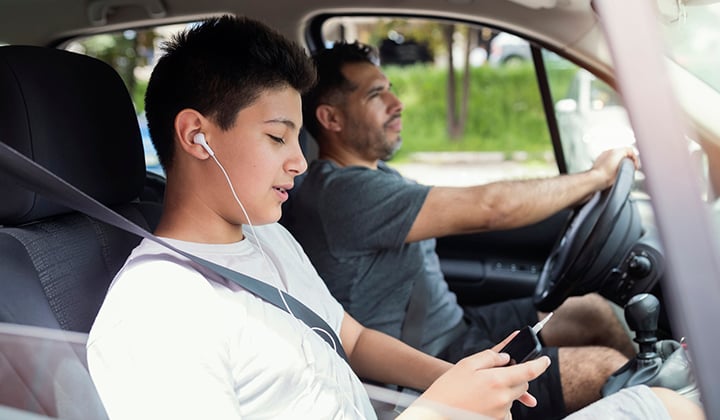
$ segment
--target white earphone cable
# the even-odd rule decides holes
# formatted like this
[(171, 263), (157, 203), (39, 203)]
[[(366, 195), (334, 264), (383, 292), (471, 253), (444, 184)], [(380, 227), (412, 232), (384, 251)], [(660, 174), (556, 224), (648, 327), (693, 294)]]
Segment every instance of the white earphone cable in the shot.
[[(209, 154), (221, 170), (229, 186), (235, 200), (240, 207), (251, 229), (257, 246), (265, 262), (269, 268), (272, 266), (260, 243), (259, 238), (248, 214), (242, 203), (239, 199), (232, 183), (225, 169), (216, 157), (214, 153)], [(305, 326), (295, 315), (289, 306), (280, 287), (276, 288), (287, 311), (298, 324)], [(331, 339), (333, 351), (337, 352), (337, 346), (342, 344), (336, 342), (332, 334), (321, 328), (317, 327), (310, 327), (311, 330), (319, 331)], [(365, 419), (365, 417), (355, 404), (353, 399), (349, 397), (345, 392), (341, 392), (342, 396), (350, 405), (355, 412), (363, 419)]]
[[(250, 227), (257, 246), (265, 262), (269, 267), (272, 266), (269, 262), (267, 257), (261, 245), (257, 234), (250, 218), (246, 210), (236, 194), (234, 187), (225, 169), (213, 153), (211, 156), (221, 170), (229, 186), (235, 200), (240, 207)], [(289, 306), (280, 288), (278, 286), (277, 290), (286, 309), (295, 319), (296, 317)]]
[[(265, 262), (268, 266), (269, 269), (272, 266), (260, 243), (259, 238), (248, 214), (246, 210), (236, 194), (234, 187), (225, 169), (213, 153), (209, 156), (211, 156), (221, 170), (229, 186), (235, 200), (240, 207), (251, 229), (257, 246)], [(281, 289), (277, 287), (278, 292), (283, 303), (287, 311), (297, 322), (302, 323), (295, 315), (288, 304), (284, 295)], [(340, 343), (336, 343), (332, 335), (323, 329), (318, 327), (311, 327), (311, 329), (318, 331), (322, 331), (325, 335), (329, 337), (332, 342), (333, 349), (337, 352), (337, 347)]]

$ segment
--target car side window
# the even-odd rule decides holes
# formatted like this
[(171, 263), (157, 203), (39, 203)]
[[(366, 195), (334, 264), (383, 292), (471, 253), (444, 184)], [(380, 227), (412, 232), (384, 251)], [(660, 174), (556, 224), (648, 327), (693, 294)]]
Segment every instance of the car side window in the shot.
[(160, 54), (160, 45), (173, 34), (186, 27), (190, 23), (160, 26), (93, 35), (85, 37), (72, 39), (64, 45), (64, 49), (97, 58), (107, 63), (116, 70), (125, 83), (135, 106), (143, 142), (147, 170), (164, 176), (154, 147), (150, 138), (144, 113), (144, 95), (151, 72)]
[(402, 149), (387, 163), (407, 177), (428, 185), (470, 185), (504, 179), (522, 179), (556, 175), (558, 169), (532, 60), (530, 45), (522, 38), (487, 27), (421, 18), (405, 18), (345, 16), (327, 19), (323, 23), (321, 45), (329, 46), (338, 41), (358, 41), (378, 48), (382, 69), (391, 81), (395, 93), (404, 104), (403, 116)]
[[(554, 109), (563, 151), (569, 174), (589, 169), (597, 156), (603, 151), (611, 148), (635, 145), (635, 137), (626, 111), (619, 95), (612, 87), (588, 71), (577, 66), (562, 58), (556, 57), (551, 61), (545, 59), (549, 85), (554, 104)], [(559, 66), (564, 73), (570, 72), (571, 80), (568, 87), (559, 82), (563, 78), (553, 77)]]
[[(323, 41), (327, 46), (339, 40), (364, 42), (378, 48), (383, 70), (391, 79), (395, 92), (404, 104), (403, 147), (389, 163), (409, 178), (431, 185), (467, 185), (503, 179), (519, 179), (556, 175), (558, 169), (532, 60), (530, 44), (521, 37), (484, 26), (420, 18), (354, 17), (332, 17), (322, 24)], [(569, 173), (589, 169), (598, 153), (610, 147), (634, 144), (634, 137), (620, 98), (612, 88), (590, 73), (549, 51), (542, 50), (564, 157)], [(148, 171), (163, 174), (148, 132), (144, 112), (144, 94), (151, 71), (159, 55), (160, 44), (172, 34), (193, 23), (188, 23), (101, 34), (70, 40), (64, 48), (101, 59), (116, 69), (125, 82), (135, 105), (142, 135)]]

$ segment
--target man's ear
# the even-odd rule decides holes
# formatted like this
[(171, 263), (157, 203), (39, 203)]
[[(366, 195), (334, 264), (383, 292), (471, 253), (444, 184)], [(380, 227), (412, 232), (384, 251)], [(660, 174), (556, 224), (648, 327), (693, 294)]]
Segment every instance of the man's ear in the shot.
[(337, 132), (342, 130), (344, 123), (342, 114), (339, 109), (331, 105), (323, 104), (318, 106), (315, 113), (318, 121), (325, 130)]
[(193, 138), (199, 133), (203, 133), (207, 142), (210, 143), (210, 137), (207, 133), (210, 123), (200, 112), (190, 108), (181, 110), (176, 116), (175, 121), (175, 136), (180, 150), (198, 159), (204, 160), (210, 157), (209, 153), (205, 149), (202, 145), (194, 143)]

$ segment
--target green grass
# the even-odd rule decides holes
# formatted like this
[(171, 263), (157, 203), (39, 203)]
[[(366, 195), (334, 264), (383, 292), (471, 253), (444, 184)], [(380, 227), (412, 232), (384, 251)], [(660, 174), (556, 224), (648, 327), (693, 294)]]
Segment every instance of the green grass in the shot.
[[(403, 148), (394, 159), (405, 160), (412, 152), (427, 151), (501, 151), (509, 154), (515, 151), (523, 151), (538, 155), (551, 150), (550, 139), (533, 68), (530, 64), (511, 68), (493, 68), (485, 66), (472, 69), (467, 123), (464, 134), (460, 139), (451, 140), (447, 133), (446, 96), (447, 70), (423, 65), (404, 67), (387, 67), (383, 69), (393, 83), (393, 88), (405, 105), (403, 113)], [(551, 82), (556, 92), (566, 92), (573, 71), (553, 71)], [(457, 80), (459, 85), (461, 74), (457, 73)]]
[[(401, 67), (391, 66), (383, 69), (393, 83), (393, 90), (404, 103), (403, 120), (403, 147), (393, 159), (398, 162), (406, 161), (413, 152), (440, 151), (499, 151), (509, 155), (516, 151), (527, 151), (532, 158), (551, 151), (551, 144), (533, 67), (528, 64), (510, 68), (494, 68), (485, 66), (472, 69), (467, 124), (464, 135), (460, 139), (451, 140), (447, 133), (446, 107), (447, 70), (427, 65), (420, 65)], [(554, 92), (565, 93), (575, 69), (550, 71), (550, 82)], [(144, 109), (144, 95), (147, 83), (139, 80), (133, 90), (133, 99), (139, 113)], [(459, 85), (461, 74), (457, 73), (457, 80)]]

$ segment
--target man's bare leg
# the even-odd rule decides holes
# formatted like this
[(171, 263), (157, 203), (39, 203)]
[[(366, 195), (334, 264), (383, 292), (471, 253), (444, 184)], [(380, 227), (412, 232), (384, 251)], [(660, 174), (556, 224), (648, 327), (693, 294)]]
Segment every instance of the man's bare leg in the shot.
[(560, 377), (566, 409), (570, 414), (602, 398), (601, 390), (610, 375), (616, 371), (627, 362), (628, 358), (616, 350), (607, 347), (593, 346), (583, 347), (562, 347), (558, 349), (558, 357)]
[[(636, 352), (626, 330), (607, 300), (597, 294), (589, 294), (582, 296), (569, 298), (559, 307), (555, 311), (553, 318), (543, 329), (540, 334), (545, 344), (552, 347), (603, 346), (617, 350), (628, 358), (634, 357)], [(541, 319), (547, 314), (539, 312), (539, 318)]]

